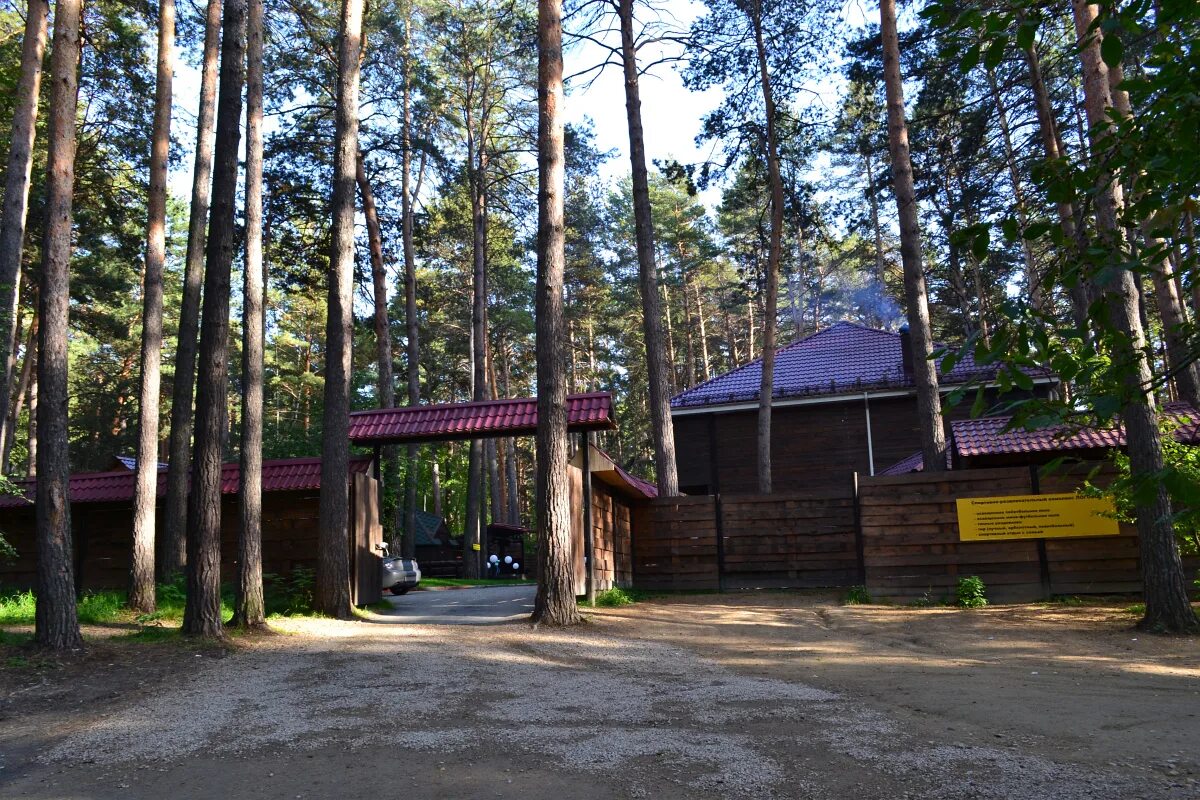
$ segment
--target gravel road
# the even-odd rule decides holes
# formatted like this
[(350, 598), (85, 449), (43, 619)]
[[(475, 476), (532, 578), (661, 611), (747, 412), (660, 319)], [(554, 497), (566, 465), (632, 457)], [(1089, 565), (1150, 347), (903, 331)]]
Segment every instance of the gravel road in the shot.
[[(32, 713), (0, 723), (1, 795), (6, 798), (298, 798), (384, 796), (466, 798), (1032, 798), (1197, 797), (1194, 759), (1172, 760), (1172, 772), (1142, 769), (1085, 748), (1045, 748), (1032, 719), (1061, 713), (1064, 735), (1071, 735), (1070, 705), (1082, 698), (1029, 693), (1029, 726), (1015, 725), (1009, 712), (997, 707), (995, 727), (986, 715), (920, 714), (856, 691), (852, 674), (831, 672), (838, 637), (820, 636), (820, 608), (809, 621), (781, 631), (779, 608), (727, 607), (705, 620), (679, 606), (652, 603), (597, 616), (592, 623), (569, 631), (535, 630), (524, 624), (469, 626), (317, 621), (289, 622), (287, 633), (241, 644), (232, 654), (201, 652), (156, 684), (133, 688), (75, 713)], [(975, 666), (971, 667), (982, 684), (976, 703), (1002, 677)], [(1195, 741), (1194, 720), (1172, 729), (1172, 741)], [(895, 650), (882, 642), (877, 678), (886, 681), (885, 669)], [(937, 695), (936, 676), (926, 675), (926, 692)]]

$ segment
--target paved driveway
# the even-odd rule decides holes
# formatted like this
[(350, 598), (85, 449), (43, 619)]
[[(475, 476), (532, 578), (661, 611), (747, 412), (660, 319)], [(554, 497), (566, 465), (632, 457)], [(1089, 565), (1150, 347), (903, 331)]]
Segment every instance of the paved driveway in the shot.
[(438, 624), (483, 625), (517, 621), (527, 618), (532, 613), (536, 589), (535, 584), (464, 589), (415, 591), (402, 596), (385, 595), (385, 599), (394, 607), (394, 611), (381, 615), (392, 621), (413, 624)]

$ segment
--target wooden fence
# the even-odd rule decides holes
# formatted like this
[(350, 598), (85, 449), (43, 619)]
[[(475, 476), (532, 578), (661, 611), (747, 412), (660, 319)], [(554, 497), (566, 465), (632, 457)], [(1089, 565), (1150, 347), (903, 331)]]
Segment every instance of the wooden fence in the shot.
[[(761, 495), (726, 495), (659, 498), (638, 512), (633, 523), (634, 585), (645, 589), (716, 590), (866, 586), (872, 597), (903, 602), (925, 596), (936, 602), (952, 596), (959, 578), (974, 575), (983, 579), (990, 599), (1000, 602), (1032, 601), (1056, 595), (1136, 593), (1142, 589), (1137, 535), (1134, 527), (1122, 524), (1119, 536), (962, 542), (959, 538), (956, 499), (969, 497), (1071, 492), (1077, 489), (1092, 465), (1043, 477), (1027, 467), (970, 470), (861, 479), (855, 490)], [(1193, 560), (1185, 566), (1194, 571), (1200, 565)], [(1100, 481), (1111, 478), (1109, 471), (1098, 476)]]
[(639, 588), (689, 590), (838, 587), (861, 582), (856, 542), (854, 494), (848, 489), (842, 492), (785, 493), (769, 495), (727, 495), (663, 498), (652, 501), (640, 525), (635, 525), (634, 548), (635, 558), (634, 581)]

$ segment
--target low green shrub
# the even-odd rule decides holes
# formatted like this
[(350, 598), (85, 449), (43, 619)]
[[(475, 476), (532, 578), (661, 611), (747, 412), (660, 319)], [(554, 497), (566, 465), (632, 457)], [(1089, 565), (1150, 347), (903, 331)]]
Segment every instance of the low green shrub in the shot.
[[(593, 607), (619, 607), (631, 605), (646, 599), (649, 595), (635, 589), (630, 589), (615, 587), (610, 589), (597, 593)], [(580, 605), (587, 605), (584, 601), (580, 601)]]
[(873, 601), (865, 586), (858, 585), (849, 587), (843, 603), (847, 605), (869, 604)]
[(984, 582), (977, 576), (968, 576), (959, 578), (956, 589), (957, 603), (962, 608), (979, 608), (988, 605), (988, 601), (986, 597), (986, 588)]
[(297, 567), (287, 576), (264, 574), (264, 605), (268, 616), (308, 615), (312, 613), (314, 600), (313, 595), (315, 584), (315, 570)]
[(0, 624), (17, 625), (34, 623), (35, 615), (36, 600), (32, 590), (23, 592), (16, 592), (0, 597)]

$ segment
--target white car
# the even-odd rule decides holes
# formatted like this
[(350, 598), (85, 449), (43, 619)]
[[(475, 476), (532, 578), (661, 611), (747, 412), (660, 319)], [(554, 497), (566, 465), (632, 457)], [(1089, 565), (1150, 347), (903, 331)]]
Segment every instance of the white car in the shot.
[(394, 595), (403, 595), (420, 584), (421, 572), (418, 563), (415, 559), (405, 559), (401, 557), (388, 556), (386, 544), (380, 546), (384, 554), (382, 560), (382, 588), (390, 592)]

